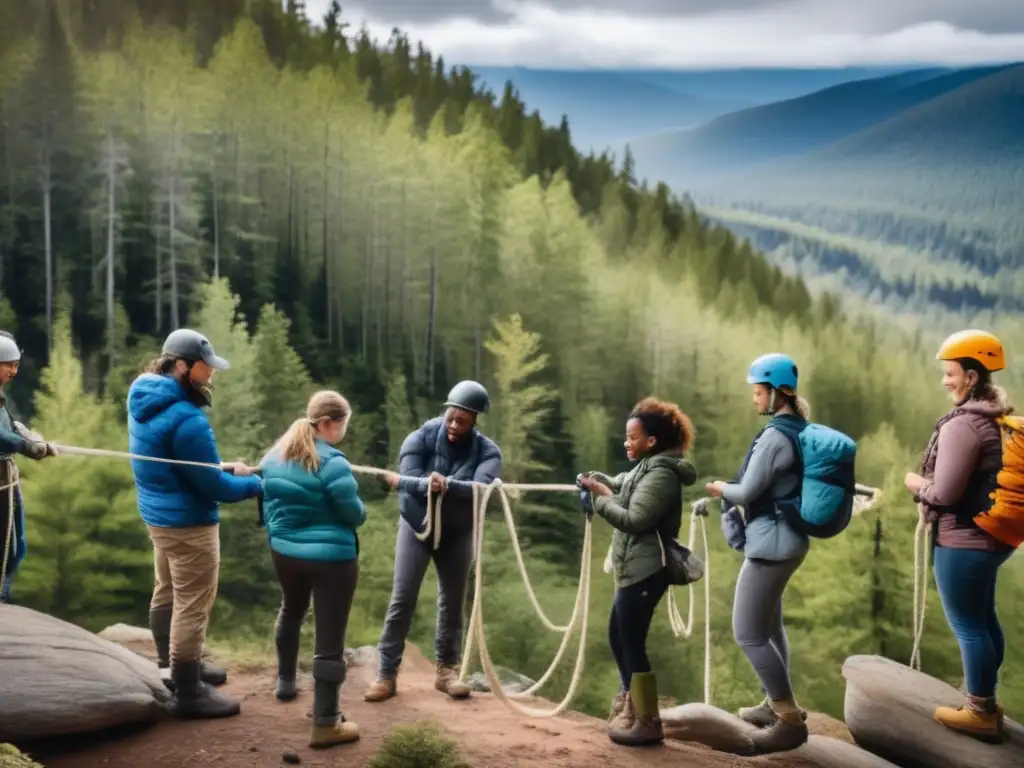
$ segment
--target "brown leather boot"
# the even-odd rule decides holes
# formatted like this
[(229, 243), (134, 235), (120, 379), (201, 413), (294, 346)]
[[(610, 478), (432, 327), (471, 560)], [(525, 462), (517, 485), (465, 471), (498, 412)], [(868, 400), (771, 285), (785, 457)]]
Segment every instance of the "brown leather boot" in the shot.
[[(628, 727), (635, 715), (632, 709), (632, 704), (628, 692), (620, 690), (614, 698), (611, 707), (608, 722), (615, 727)], [(622, 726), (616, 725), (617, 720), (624, 717), (628, 717), (629, 722)]]
[(994, 698), (986, 699), (968, 695), (966, 705), (959, 707), (938, 707), (933, 714), (935, 720), (950, 729), (970, 736), (984, 742), (997, 744), (1003, 742), (1003, 713)]
[(807, 726), (802, 715), (802, 711), (797, 705), (793, 696), (785, 699), (771, 701), (770, 706), (777, 719), (773, 724), (752, 734), (751, 739), (756, 751), (763, 754), (793, 750), (807, 742), (809, 735)]
[[(761, 728), (766, 728), (774, 725), (778, 718), (771, 706), (771, 702), (770, 698), (766, 697), (761, 703), (755, 706), (740, 708), (737, 713), (738, 717), (746, 722)], [(802, 721), (806, 721), (808, 716), (806, 710), (800, 709)]]
[(439, 691), (446, 694), (454, 699), (464, 699), (470, 696), (471, 690), (469, 686), (459, 680), (459, 673), (457, 667), (445, 664), (441, 662), (437, 662), (437, 670), (435, 680), (435, 688)]
[(396, 679), (378, 676), (378, 679), (370, 685), (364, 694), (364, 701), (369, 702), (381, 702), (394, 697), (397, 693)]
[[(656, 678), (653, 673), (633, 674), (627, 701), (626, 709), (620, 719), (626, 727), (618, 727), (618, 722), (609, 728), (608, 734), (611, 741), (624, 746), (644, 746), (657, 744), (663, 742), (664, 737), (658, 702)], [(635, 713), (632, 722), (627, 725), (625, 716), (631, 710)]]

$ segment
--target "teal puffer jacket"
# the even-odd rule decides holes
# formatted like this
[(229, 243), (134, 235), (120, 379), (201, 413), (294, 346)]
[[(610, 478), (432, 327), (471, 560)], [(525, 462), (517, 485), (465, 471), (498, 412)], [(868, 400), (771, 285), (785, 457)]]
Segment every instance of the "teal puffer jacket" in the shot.
[(264, 517), (272, 550), (289, 557), (321, 561), (343, 561), (355, 559), (358, 554), (358, 540), (356, 529), (365, 522), (365, 508), (358, 494), (358, 485), (349, 462), (342, 452), (318, 439), (316, 448), (321, 461), (316, 471), (311, 473), (295, 462), (284, 462), (271, 454), (263, 463)]

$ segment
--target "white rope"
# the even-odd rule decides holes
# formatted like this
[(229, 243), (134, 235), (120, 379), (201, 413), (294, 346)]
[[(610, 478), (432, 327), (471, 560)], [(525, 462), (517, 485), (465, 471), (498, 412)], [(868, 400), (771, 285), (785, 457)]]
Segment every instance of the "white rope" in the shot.
[(0, 563), (0, 591), (7, 584), (7, 571), (11, 547), (14, 535), (15, 519), (15, 490), (19, 483), (19, 478), (17, 466), (13, 460), (9, 459), (2, 460), (6, 465), (10, 474), (8, 484), (0, 487), (0, 491), (6, 491), (8, 499), (7, 508), (7, 526), (4, 538), (2, 563)]
[(919, 518), (914, 537), (914, 586), (913, 609), (913, 647), (909, 665), (912, 669), (921, 670), (920, 647), (924, 631), (929, 575), (929, 560), (931, 545), (931, 525), (925, 522), (922, 505), (918, 505)]
[[(478, 492), (479, 485), (474, 486), (473, 507), (474, 565), (474, 593), (470, 621), (461, 664), (461, 678), (464, 682), (468, 673), (468, 663), (476, 643), (483, 672), (493, 694), (511, 710), (522, 715), (538, 718), (554, 717), (565, 711), (575, 697), (582, 679), (589, 617), (589, 599), (592, 558), (592, 519), (586, 518), (581, 563), (580, 581), (572, 616), (555, 659), (541, 678), (525, 691), (517, 693), (505, 693), (493, 664), (486, 643), (481, 599), (483, 579), (482, 569), (485, 513), (491, 494), (497, 489), (508, 519), (511, 515), (510, 505), (502, 483), (497, 479), (484, 488), (482, 495)], [(521, 705), (515, 699), (528, 697), (543, 686), (554, 672), (568, 644), (569, 638), (578, 622), (580, 628), (577, 657), (569, 687), (563, 700), (550, 710)]]
[[(693, 553), (696, 536), (696, 527), (699, 523), (702, 536), (702, 550), (704, 558), (704, 633), (704, 704), (711, 704), (711, 681), (712, 655), (710, 614), (711, 610), (710, 553), (706, 523), (704, 515), (696, 512), (699, 501), (693, 505), (694, 511), (691, 515), (688, 542), (688, 549)], [(671, 585), (668, 589), (666, 602), (671, 630), (676, 637), (688, 639), (692, 636), (695, 620), (694, 585), (690, 583), (687, 587), (688, 593), (688, 616), (684, 622), (679, 611), (674, 589)], [(659, 542), (663, 566), (667, 564), (664, 546), (659, 536)]]

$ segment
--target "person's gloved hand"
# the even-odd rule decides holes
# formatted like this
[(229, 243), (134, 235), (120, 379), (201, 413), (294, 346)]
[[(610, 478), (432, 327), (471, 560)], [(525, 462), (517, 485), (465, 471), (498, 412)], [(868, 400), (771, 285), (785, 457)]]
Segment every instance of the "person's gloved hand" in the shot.
[(26, 455), (33, 460), (41, 460), (51, 455), (56, 455), (55, 450), (47, 443), (39, 441), (27, 442), (26, 449)]
[(584, 475), (578, 475), (576, 479), (576, 484), (579, 490), (582, 510), (584, 514), (588, 519), (593, 517), (594, 513), (592, 502), (592, 494), (590, 490), (583, 485), (581, 481)]
[(691, 506), (693, 515), (700, 517), (707, 517), (709, 513), (710, 498), (705, 497), (693, 502)]

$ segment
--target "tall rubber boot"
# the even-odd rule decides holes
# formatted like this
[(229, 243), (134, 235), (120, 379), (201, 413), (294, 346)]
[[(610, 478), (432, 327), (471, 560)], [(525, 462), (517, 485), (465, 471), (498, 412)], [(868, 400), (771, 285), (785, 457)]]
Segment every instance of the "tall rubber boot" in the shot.
[[(149, 620), (158, 659), (158, 664), (165, 686), (173, 692), (175, 684), (174, 678), (165, 671), (170, 669), (170, 635), (173, 610), (173, 604), (150, 609)], [(203, 682), (216, 686), (224, 685), (227, 679), (227, 674), (225, 670), (203, 658), (201, 665), (201, 677)]]
[(283, 621), (279, 614), (276, 626), (275, 635), (278, 669), (275, 697), (281, 701), (290, 701), (295, 699), (297, 695), (296, 677), (297, 673), (297, 664), (300, 642), (300, 636), (301, 624), (293, 624)]
[(234, 716), (240, 714), (240, 704), (217, 691), (201, 680), (201, 663), (197, 661), (172, 664), (171, 673), (174, 684), (174, 695), (167, 708), (170, 715), (183, 719), (210, 719)]
[(624, 746), (646, 746), (662, 743), (664, 738), (658, 702), (657, 683), (655, 675), (650, 673), (632, 674), (630, 686), (630, 699), (633, 703), (635, 717), (631, 726), (627, 728), (609, 728), (608, 734), (611, 741)]
[(345, 719), (339, 708), (339, 700), (340, 688), (347, 676), (347, 666), (341, 661), (314, 660), (313, 667), (314, 689), (313, 722), (309, 743), (310, 748), (325, 748), (339, 744), (355, 742), (360, 738), (359, 730), (357, 725)]

